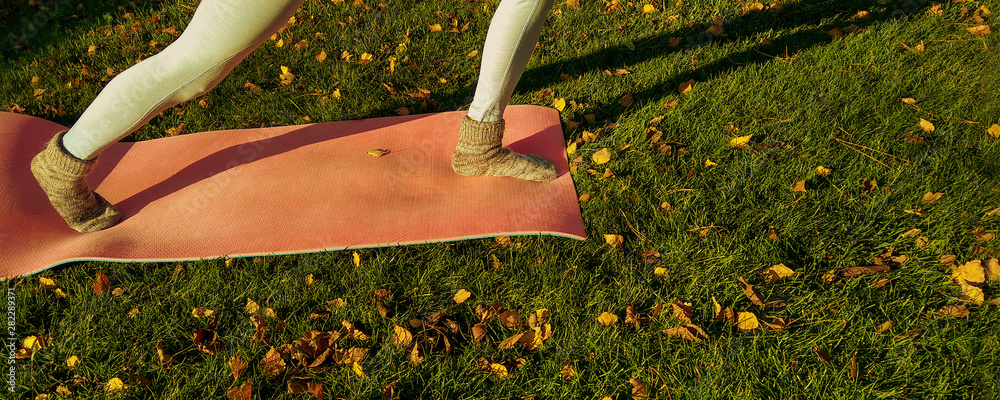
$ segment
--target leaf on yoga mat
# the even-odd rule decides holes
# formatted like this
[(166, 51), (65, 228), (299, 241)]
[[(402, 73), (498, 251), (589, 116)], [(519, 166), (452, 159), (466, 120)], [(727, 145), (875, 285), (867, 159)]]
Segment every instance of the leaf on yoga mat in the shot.
[(371, 149), (373, 150), (368, 150), (367, 154), (372, 157), (380, 157), (386, 154), (390, 153), (390, 150), (384, 149)]

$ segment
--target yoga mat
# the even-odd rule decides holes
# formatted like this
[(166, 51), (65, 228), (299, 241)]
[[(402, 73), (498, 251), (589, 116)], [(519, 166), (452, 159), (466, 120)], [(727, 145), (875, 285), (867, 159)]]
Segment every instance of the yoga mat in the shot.
[[(449, 241), (507, 235), (550, 235), (586, 239), (576, 192), (569, 172), (558, 112), (549, 108), (525, 105), (507, 107), (504, 144), (516, 152), (539, 154), (555, 163), (560, 177), (551, 182), (541, 183), (494, 177), (462, 177), (450, 169), (451, 154), (457, 142), (462, 111), (277, 127), (203, 132), (130, 143), (118, 142), (104, 151), (86, 182), (124, 214), (120, 224), (99, 232), (82, 234), (70, 229), (52, 207), (31, 174), (29, 162), (63, 126), (39, 118), (11, 113), (0, 114), (0, 278), (22, 277), (69, 261), (90, 260), (123, 261), (176, 261), (284, 254)], [(372, 148), (391, 151), (378, 158), (367, 154)]]

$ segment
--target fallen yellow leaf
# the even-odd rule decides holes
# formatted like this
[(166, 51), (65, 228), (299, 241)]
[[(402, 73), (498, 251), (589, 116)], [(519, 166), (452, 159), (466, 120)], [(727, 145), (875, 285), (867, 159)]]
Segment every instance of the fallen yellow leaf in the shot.
[(748, 148), (749, 142), (753, 135), (748, 135), (744, 136), (738, 136), (730, 140), (730, 144), (732, 148)]
[(619, 249), (623, 247), (623, 236), (616, 234), (603, 234), (605, 241), (608, 245)]
[(978, 26), (967, 28), (967, 31), (973, 34), (983, 36), (991, 34), (991, 29), (989, 25), (978, 25)]
[(645, 14), (649, 14), (653, 13), (657, 11), (656, 7), (651, 4), (647, 4), (643, 6), (642, 13)]
[(995, 138), (1000, 138), (1000, 125), (996, 124), (994, 124), (989, 128), (987, 130), (987, 134)]
[(679, 85), (678, 90), (681, 93), (687, 93), (691, 91), (696, 81), (692, 79)]
[(454, 296), (453, 299), (457, 304), (461, 304), (471, 297), (472, 293), (465, 289), (459, 289)]
[(556, 98), (554, 99), (553, 100), (553, 107), (557, 109), (557, 110), (561, 112), (565, 109), (566, 103), (564, 98)]
[(74, 356), (69, 357), (66, 361), (67, 367), (72, 368), (74, 368), (79, 365), (80, 361), (78, 357), (74, 355)]
[(119, 378), (115, 377), (108, 381), (105, 385), (105, 389), (107, 392), (120, 391), (126, 390), (129, 387), (123, 383)]
[(602, 150), (595, 152), (592, 156), (593, 161), (598, 165), (603, 164), (609, 162), (611, 157), (610, 150), (607, 148), (603, 148)]
[(755, 314), (751, 312), (738, 311), (737, 316), (737, 328), (745, 330), (751, 330), (759, 328), (760, 324)]
[(617, 323), (619, 319), (616, 315), (606, 312), (604, 312), (597, 317), (597, 321), (603, 325), (607, 326), (612, 325)]
[(373, 149), (367, 151), (367, 154), (372, 157), (380, 157), (386, 154), (390, 153), (390, 150), (384, 149)]
[(824, 176), (829, 174), (833, 171), (832, 170), (821, 165), (815, 168), (815, 172), (817, 175)]
[(707, 158), (706, 159), (705, 164), (704, 162), (705, 167), (708, 167), (717, 166), (718, 164), (714, 162)]
[(920, 118), (919, 121), (919, 125), (922, 130), (926, 133), (930, 133), (934, 132), (935, 128), (935, 126), (929, 121), (922, 118)]
[(771, 267), (765, 271), (766, 279), (768, 282), (773, 281), (785, 278), (792, 275), (796, 272), (783, 264), (776, 264)]
[(358, 362), (354, 362), (352, 366), (352, 369), (357, 376), (361, 379), (364, 380), (366, 377), (363, 371), (362, 367)]

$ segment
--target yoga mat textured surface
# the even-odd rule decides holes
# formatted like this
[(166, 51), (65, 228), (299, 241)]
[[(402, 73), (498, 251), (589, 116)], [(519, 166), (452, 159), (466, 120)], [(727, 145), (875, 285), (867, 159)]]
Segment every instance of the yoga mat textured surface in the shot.
[[(586, 238), (576, 193), (568, 168), (563, 137), (557, 111), (543, 107), (523, 105), (507, 107), (504, 145), (517, 152), (538, 154), (556, 163), (559, 176), (554, 182), (538, 183), (497, 177), (463, 177), (453, 172), (449, 163), (457, 140), (462, 111), (292, 126), (205, 132), (138, 142), (113, 144), (101, 155), (93, 172), (87, 177), (88, 185), (121, 210), (124, 221), (104, 231), (82, 234), (72, 231), (55, 211), (29, 171), (29, 162), (55, 133), (66, 128), (55, 123), (22, 114), (0, 113), (0, 279), (35, 273), (64, 262), (82, 260), (137, 261), (176, 261), (259, 255), (270, 255), (447, 241), (505, 235), (548, 234), (580, 239)], [(391, 152), (378, 158), (367, 155), (371, 149), (385, 149)]]

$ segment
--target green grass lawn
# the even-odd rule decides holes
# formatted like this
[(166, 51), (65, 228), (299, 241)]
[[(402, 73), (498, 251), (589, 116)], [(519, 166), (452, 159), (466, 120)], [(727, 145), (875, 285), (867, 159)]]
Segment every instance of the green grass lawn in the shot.
[[(1000, 140), (986, 131), (1000, 120), (1000, 1), (783, 1), (744, 13), (744, 3), (714, 0), (618, 2), (582, 0), (579, 7), (556, 3), (512, 103), (552, 106), (561, 98), (565, 137), (577, 145), (574, 176), (589, 240), (533, 236), (363, 250), (357, 266), (352, 251), (182, 263), (75, 263), (6, 283), (16, 293), (17, 337), (48, 336), (45, 345), (18, 363), (16, 399), (61, 398), (60, 385), (75, 398), (225, 398), (227, 391), (249, 381), (255, 398), (306, 398), (308, 394), (287, 394), (291, 377), (310, 377), (327, 398), (378, 399), (393, 382), (396, 398), (631, 398), (640, 380), (649, 399), (738, 398), (1000, 399), (1000, 286), (995, 279), (982, 285), (984, 304), (965, 302), (950, 266), (1000, 257)], [(183, 124), (183, 132), (321, 122), (396, 115), (403, 106), (413, 113), (465, 110), (472, 99), (486, 29), (497, 2), (454, 1), (351, 4), (308, 0), (277, 41), (265, 43), (208, 95), (165, 112), (126, 140), (154, 139)], [(183, 30), (197, 4), (195, 0), (13, 1), (0, 5), (0, 108), (71, 125), (113, 75), (160, 50)], [(336, 349), (368, 348), (359, 376), (352, 364), (332, 361), (307, 369), (289, 353), (286, 369), (269, 378), (265, 355), (311, 331), (344, 333), (342, 321), (349, 321), (369, 339), (337, 341)], [(537, 348), (500, 348), (501, 341), (528, 328), (528, 316), (540, 308), (549, 310), (552, 336)], [(672, 311), (675, 301), (693, 305), (691, 321), (708, 335), (702, 342), (670, 337), (662, 331), (685, 323)], [(475, 308), (497, 304), (519, 312), (525, 321), (511, 329), (495, 317), (481, 323), (486, 335), (478, 345), (472, 327), (482, 321)], [(196, 349), (192, 335), (214, 319), (191, 315), (197, 306), (217, 310), (215, 355)], [(713, 299), (737, 312), (750, 312), (779, 326), (744, 329), (716, 316)], [(423, 346), (422, 363), (411, 364), (412, 347), (394, 346), (394, 326), (406, 327)], [(762, 273), (776, 263), (792, 268), (795, 274), (772, 282)], [(246, 307), (250, 298), (268, 331), (261, 341)], [(756, 288), (766, 305), (756, 304), (741, 290), (740, 276)], [(878, 264), (891, 272), (851, 276), (852, 268)], [(110, 291), (98, 296), (92, 288), (101, 272), (110, 278)], [(412, 328), (411, 319), (430, 319), (442, 312), (437, 328)], [(404, 96), (420, 88), (432, 91), (428, 105)], [(387, 289), (385, 319), (374, 302), (376, 289)], [(248, 366), (235, 380), (229, 362), (238, 355)], [(297, 75), (291, 85), (280, 84), (281, 65)], [(597, 165), (591, 155), (607, 147), (611, 162)], [(608, 311), (621, 321), (605, 327), (595, 318)], [(606, 233), (624, 237), (621, 249), (605, 244)], [(626, 323), (626, 310), (633, 302), (641, 323)], [(746, 148), (732, 147), (731, 138), (752, 135)], [(123, 391), (105, 391), (115, 378), (130, 387)], [(53, 280), (65, 296), (43, 286), (40, 276)], [(988, 24), (994, 33), (980, 36), (967, 30)], [(462, 288), (473, 294), (459, 305), (452, 297)], [(173, 360), (166, 365), (157, 357), (157, 342)], [(965, 305), (969, 315), (947, 315), (953, 305)], [(944, 194), (934, 202), (921, 201), (927, 192)], [(693, 90), (680, 94), (679, 85), (694, 80)], [(469, 30), (448, 33), (453, 21)], [(920, 127), (921, 118), (935, 126), (931, 133)], [(495, 363), (493, 375), (480, 365)]]

